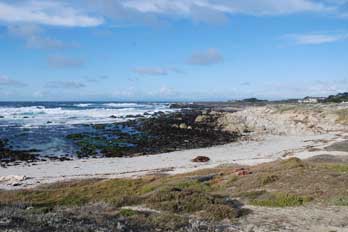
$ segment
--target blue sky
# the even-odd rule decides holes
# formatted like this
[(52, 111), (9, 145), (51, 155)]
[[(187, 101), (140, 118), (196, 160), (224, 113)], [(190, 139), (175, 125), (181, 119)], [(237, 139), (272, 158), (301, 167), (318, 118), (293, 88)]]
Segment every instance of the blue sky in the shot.
[(0, 100), (107, 100), (164, 100), (226, 100), (253, 97), (273, 99), (313, 96), (324, 96), (348, 90), (348, 0), (82, 0), (0, 0)]

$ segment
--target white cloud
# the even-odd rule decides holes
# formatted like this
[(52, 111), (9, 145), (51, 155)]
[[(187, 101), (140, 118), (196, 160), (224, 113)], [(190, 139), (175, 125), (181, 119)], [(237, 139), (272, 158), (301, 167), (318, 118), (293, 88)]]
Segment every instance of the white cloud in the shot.
[(134, 72), (138, 74), (145, 75), (157, 75), (159, 76), (168, 75), (168, 70), (164, 68), (156, 67), (137, 67), (133, 69), (133, 73)]
[(44, 35), (43, 30), (40, 26), (32, 24), (26, 24), (14, 25), (12, 24), (8, 26), (8, 34), (11, 36), (24, 40), (28, 48), (47, 49), (61, 49), (69, 47), (74, 47), (77, 45), (64, 43), (63, 41), (49, 37)]
[(16, 80), (10, 79), (9, 77), (0, 75), (0, 86), (15, 87), (23, 87), (27, 85), (23, 83)]
[(88, 82), (93, 83), (98, 83), (103, 81), (109, 78), (109, 76), (105, 75), (99, 75), (101, 76), (94, 77), (84, 76), (83, 79)]
[(130, 99), (135, 100), (144, 99), (148, 100), (169, 99), (178, 99), (180, 98), (182, 93), (168, 86), (164, 85), (163, 85), (151, 90), (147, 90), (139, 88), (134, 87), (130, 87), (126, 89), (118, 90), (114, 90), (111, 95), (113, 98), (120, 99), (125, 99), (129, 100)]
[(224, 59), (222, 55), (217, 49), (212, 48), (208, 49), (209, 50), (193, 53), (191, 56), (188, 60), (187, 63), (193, 65), (210, 65), (219, 63), (223, 62)]
[(316, 45), (335, 42), (348, 39), (348, 34), (320, 34), (315, 33), (311, 34), (290, 34), (285, 36), (284, 38), (294, 42), (295, 43), (299, 45)]
[(135, 67), (132, 71), (137, 74), (144, 75), (164, 76), (172, 72), (178, 73), (182, 73), (182, 71), (176, 68), (158, 67)]
[(97, 26), (103, 23), (103, 18), (93, 17), (85, 14), (79, 10), (70, 6), (66, 2), (58, 1), (53, 1), (41, 0), (39, 1), (15, 1), (11, 4), (4, 2), (0, 2), (0, 21), (4, 21), (10, 23), (33, 23), (38, 24), (55, 26), (76, 27), (84, 27)]
[(255, 15), (270, 15), (285, 14), (310, 11), (308, 12), (314, 12), (327, 11), (333, 9), (318, 1), (302, 0), (233, 0), (235, 1), (227, 0), (179, 0), (175, 1), (167, 0), (126, 0), (122, 4), (129, 8), (145, 13), (162, 13), (160, 14), (175, 12), (174, 14), (184, 14), (189, 15), (195, 7), (199, 7), (226, 13), (239, 13)]
[(229, 16), (236, 14), (240, 14), (256, 16), (275, 15), (285, 15), (297, 13), (327, 13), (339, 15), (342, 7), (342, 3), (324, 0), (174, 0), (93, 0), (89, 0), (89, 8), (109, 18), (115, 19), (127, 24), (125, 21), (137, 22), (154, 25), (159, 24), (169, 19), (189, 19), (195, 22), (214, 23), (226, 22)]
[(78, 68), (84, 65), (84, 61), (83, 60), (78, 58), (74, 58), (63, 56), (49, 56), (47, 59), (49, 66), (56, 68)]
[(196, 22), (218, 23), (227, 21), (228, 15), (237, 14), (242, 14), (258, 16), (267, 15), (279, 15), (308, 12), (321, 13), (331, 13), (343, 16), (347, 14), (347, 10), (343, 8), (347, 1), (324, 0), (174, 0), (89, 0), (79, 1), (57, 0), (24, 0), (20, 1), (10, 1), (0, 2), (0, 21), (11, 23), (30, 23), (54, 26), (77, 27), (91, 27), (100, 25), (104, 23), (104, 17), (114, 20), (119, 20), (121, 23), (134, 22), (149, 24), (157, 24), (162, 22), (164, 18), (184, 18), (191, 19)]
[(45, 86), (46, 88), (50, 88), (67, 89), (76, 89), (85, 87), (85, 84), (81, 83), (82, 82), (68, 81), (53, 81), (51, 82), (47, 82)]

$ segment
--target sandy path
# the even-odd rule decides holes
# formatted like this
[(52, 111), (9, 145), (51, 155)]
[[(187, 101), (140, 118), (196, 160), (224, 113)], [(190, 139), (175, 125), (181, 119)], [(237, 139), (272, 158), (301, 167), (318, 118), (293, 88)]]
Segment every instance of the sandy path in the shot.
[[(155, 155), (130, 158), (109, 158), (76, 160), (63, 162), (57, 161), (53, 162), (40, 162), (33, 165), (24, 164), (5, 168), (0, 168), (0, 188), (7, 189), (30, 187), (40, 184), (72, 179), (97, 177), (104, 178), (127, 177), (134, 177), (156, 172), (164, 172), (172, 174), (182, 173), (204, 168), (208, 168), (231, 163), (246, 165), (252, 165), (275, 160), (281, 158), (287, 153), (294, 153), (297, 157), (306, 158), (316, 155), (323, 154), (323, 151), (309, 152), (307, 146), (314, 146), (319, 149), (331, 143), (341, 140), (343, 136), (338, 136), (333, 133), (330, 134), (295, 136), (267, 136), (261, 141), (256, 141), (240, 142), (207, 148), (180, 151)], [(210, 162), (202, 164), (194, 163), (190, 160), (199, 155), (207, 156), (211, 158)], [(22, 177), (26, 175), (27, 179), (21, 180), (12, 180), (11, 176)], [(1, 177), (11, 177), (6, 180), (1, 181)], [(326, 154), (330, 153), (325, 151)]]
[(252, 213), (247, 216), (240, 219), (241, 226), (240, 224), (241, 231), (268, 232), (268, 231), (291, 232), (306, 232), (310, 231), (315, 232), (327, 232), (331, 231), (340, 232), (348, 232), (348, 207), (324, 206), (313, 205), (297, 207), (279, 208), (256, 207), (248, 205), (247, 208), (251, 209), (253, 213)]

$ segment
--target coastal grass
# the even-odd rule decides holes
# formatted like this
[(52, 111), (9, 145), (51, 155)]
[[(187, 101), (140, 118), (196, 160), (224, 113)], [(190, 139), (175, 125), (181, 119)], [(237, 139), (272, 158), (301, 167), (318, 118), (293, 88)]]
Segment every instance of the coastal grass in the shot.
[(251, 200), (250, 202), (252, 205), (268, 207), (289, 207), (300, 206), (308, 202), (312, 201), (312, 197), (294, 195), (286, 193), (277, 192), (275, 193), (267, 193), (263, 194), (261, 198), (256, 198)]
[(336, 122), (344, 125), (348, 125), (348, 109), (342, 109), (335, 111), (335, 113), (337, 116)]
[(75, 206), (97, 201), (110, 203), (117, 206), (138, 201), (137, 200), (139, 186), (142, 186), (145, 182), (139, 179), (135, 180), (123, 179), (116, 179), (112, 180), (89, 180), (65, 182), (41, 187), (37, 189), (33, 190), (12, 191), (0, 193), (1, 197), (1, 203), (6, 204), (11, 202), (16, 203), (21, 203), (36, 206), (51, 207), (59, 205), (60, 206)]
[(322, 166), (324, 167), (322, 168), (326, 168), (326, 169), (334, 171), (340, 173), (348, 173), (348, 164), (326, 164)]
[(121, 209), (119, 212), (120, 215), (124, 217), (132, 217), (136, 215), (137, 215), (137, 211), (130, 209)]
[(348, 195), (346, 196), (339, 196), (332, 199), (332, 203), (337, 206), (348, 206)]
[(317, 162), (313, 160), (302, 160), (295, 158), (286, 159), (250, 167), (244, 167), (252, 173), (241, 177), (236, 174), (237, 166), (227, 166), (171, 176), (156, 175), (133, 179), (112, 179), (106, 180), (100, 179), (78, 180), (41, 186), (33, 189), (10, 191), (0, 191), (0, 205), (27, 205), (47, 212), (57, 207), (71, 207), (80, 206), (102, 202), (119, 209), (119, 214), (124, 217), (140, 219), (145, 216), (135, 210), (123, 209), (121, 207), (141, 205), (161, 212), (159, 217), (145, 217), (153, 223), (166, 223), (162, 219), (169, 215), (174, 215), (171, 221), (173, 226), (177, 223), (184, 223), (186, 215), (195, 215), (206, 220), (215, 221), (226, 219), (234, 220), (243, 215), (243, 204), (264, 207), (294, 207), (304, 205), (308, 203), (323, 203), (331, 205), (348, 206), (348, 196), (347, 192), (348, 180), (348, 163), (336, 162)]
[(296, 110), (297, 109), (301, 106), (299, 105), (278, 105), (274, 108), (276, 108), (276, 112), (275, 110), (274, 113), (280, 113), (280, 114)]

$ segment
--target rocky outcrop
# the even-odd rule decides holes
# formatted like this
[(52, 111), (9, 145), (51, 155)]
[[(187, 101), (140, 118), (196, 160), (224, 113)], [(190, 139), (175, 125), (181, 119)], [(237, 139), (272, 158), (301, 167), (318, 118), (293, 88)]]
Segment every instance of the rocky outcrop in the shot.
[(324, 105), (309, 106), (301, 105), (267, 105), (269, 106), (257, 107), (249, 107), (243, 110), (233, 113), (226, 113), (221, 117), (219, 119), (219, 125), (227, 131), (233, 131), (241, 133), (252, 132), (259, 134), (289, 135), (325, 133), (331, 131), (342, 129), (343, 125), (337, 123), (338, 116), (336, 112), (338, 108)]
[(107, 157), (122, 157), (171, 152), (179, 150), (208, 147), (216, 145), (220, 145), (236, 141), (239, 137), (239, 134), (235, 132), (223, 131), (218, 127), (218, 119), (224, 114), (205, 110), (185, 110), (168, 114), (159, 112), (148, 118), (140, 118), (121, 123), (117, 123), (109, 125), (95, 125), (94, 127), (97, 131), (92, 133), (74, 134), (68, 135), (67, 138), (75, 142), (81, 149), (77, 155), (80, 157), (86, 157), (100, 155)]
[(0, 183), (2, 184), (6, 184), (12, 186), (17, 186), (21, 185), (22, 182), (28, 179), (28, 177), (24, 176), (11, 175), (9, 176), (0, 176)]

